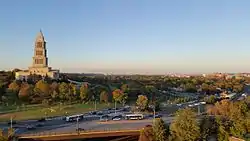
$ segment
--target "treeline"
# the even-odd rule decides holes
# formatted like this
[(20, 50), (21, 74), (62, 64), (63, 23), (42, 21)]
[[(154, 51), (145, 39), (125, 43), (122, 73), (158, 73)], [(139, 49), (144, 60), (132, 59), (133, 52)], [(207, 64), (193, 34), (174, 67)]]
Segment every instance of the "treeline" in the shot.
[(230, 137), (234, 137), (242, 139), (250, 139), (249, 134), (250, 136), (250, 97), (248, 97), (243, 101), (236, 102), (232, 102), (225, 100), (218, 102), (207, 110), (208, 115), (200, 117), (200, 118), (196, 116), (195, 112), (190, 109), (184, 109), (180, 110), (175, 114), (174, 121), (169, 125), (164, 123), (164, 121), (158, 118), (153, 125), (153, 127), (148, 126), (142, 130), (141, 135), (139, 141), (206, 141), (210, 139), (221, 141), (228, 141)]
[(31, 84), (27, 82), (15, 80), (16, 81), (14, 81), (8, 85), (8, 87), (5, 91), (5, 92), (1, 97), (1, 101), (4, 103), (18, 103), (18, 102), (30, 104), (36, 104), (43, 103), (48, 104), (60, 102), (69, 102), (67, 103), (76, 102), (81, 102), (86, 103), (90, 101), (96, 100), (100, 100), (104, 102), (108, 102), (110, 96), (108, 92), (104, 87), (102, 88), (92, 87), (86, 83), (80, 86), (75, 85), (75, 84), (63, 82), (56, 82), (48, 83), (47, 81), (41, 80), (34, 84)]
[(118, 75), (110, 75), (104, 76), (100, 75), (96, 76), (84, 76), (78, 75), (74, 74), (76, 75), (67, 75), (72, 79), (76, 79), (80, 81), (90, 81), (94, 80), (94, 82), (97, 81), (102, 84), (109, 83), (117, 83), (126, 82), (127, 84), (132, 83), (136, 84), (137, 85), (151, 85), (155, 87), (156, 89), (167, 90), (170, 88), (179, 88), (184, 91), (193, 93), (198, 92), (204, 94), (214, 94), (223, 91), (241, 92), (244, 90), (244, 84), (249, 83), (250, 83), (250, 78), (244, 77), (245, 78), (235, 79), (237, 78), (226, 79), (225, 77), (215, 78), (206, 77), (198, 76), (194, 76), (186, 78), (186, 77), (182, 78), (178, 77), (163, 76), (151, 75), (152, 76), (146, 75), (124, 75), (126, 76)]

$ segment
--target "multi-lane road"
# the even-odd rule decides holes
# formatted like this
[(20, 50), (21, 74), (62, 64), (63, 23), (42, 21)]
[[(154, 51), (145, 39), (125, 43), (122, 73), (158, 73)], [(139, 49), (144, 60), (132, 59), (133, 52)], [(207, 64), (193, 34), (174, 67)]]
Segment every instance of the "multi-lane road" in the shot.
[[(147, 117), (143, 120), (131, 120), (133, 121), (123, 120), (115, 121), (101, 122), (99, 121), (100, 117), (101, 116), (93, 115), (89, 114), (87, 120), (79, 121), (78, 123), (76, 122), (67, 122), (60, 117), (51, 119), (44, 122), (38, 122), (37, 120), (21, 121), (14, 125), (13, 126), (16, 130), (16, 134), (42, 133), (46, 133), (51, 132), (49, 133), (72, 132), (76, 132), (77, 127), (87, 130), (107, 130), (136, 129), (144, 127), (149, 124), (152, 124), (153, 120), (152, 115), (151, 118)], [(163, 117), (161, 118), (167, 123), (169, 123), (175, 118), (169, 115), (171, 114), (162, 112)], [(7, 128), (11, 126), (4, 123), (0, 124), (0, 128), (7, 130)], [(173, 112), (179, 109), (180, 108), (184, 108), (184, 106), (178, 107), (180, 106), (174, 106), (179, 108), (174, 108)], [(36, 126), (36, 127), (33, 129), (27, 129), (28, 126), (32, 126)], [(122, 112), (121, 112), (121, 114), (126, 114)], [(37, 127), (38, 123), (41, 126), (38, 126)], [(111, 114), (114, 112), (113, 110)]]

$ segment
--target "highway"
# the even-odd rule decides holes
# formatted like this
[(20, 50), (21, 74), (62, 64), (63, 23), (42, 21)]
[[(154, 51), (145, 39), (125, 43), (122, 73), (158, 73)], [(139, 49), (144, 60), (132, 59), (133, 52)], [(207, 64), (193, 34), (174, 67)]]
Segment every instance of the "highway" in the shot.
[[(77, 127), (82, 128), (88, 131), (94, 130), (95, 131), (112, 130), (139, 129), (143, 128), (144, 127), (149, 124), (152, 124), (153, 120), (152, 118), (150, 119), (141, 120), (137, 120), (127, 121), (129, 120), (114, 121), (100, 122), (99, 120), (89, 121), (85, 121), (79, 122), (79, 125), (77, 125), (77, 122), (68, 123), (64, 121), (48, 121), (43, 125), (45, 126), (32, 130), (28, 130), (25, 128), (21, 128), (15, 133), (18, 134), (30, 134), (41, 133), (46, 134), (57, 133), (76, 132)], [(170, 123), (173, 119), (173, 117), (164, 117), (162, 118), (165, 122)]]
[[(144, 127), (145, 125), (152, 124), (153, 120), (152, 116), (143, 120), (136, 120), (130, 121), (126, 120), (116, 121), (101, 122), (99, 121), (100, 117), (96, 115), (94, 115), (88, 114), (88, 119), (83, 121), (79, 121), (78, 125), (77, 122), (67, 122), (60, 117), (55, 118), (48, 120), (44, 122), (39, 122), (36, 120), (21, 121), (14, 125), (13, 126), (16, 130), (15, 134), (23, 134), (46, 133), (50, 132), (51, 133), (58, 133), (63, 132), (61, 133), (70, 132), (76, 132), (77, 127), (82, 128), (85, 130), (111, 130), (132, 129), (138, 129)], [(177, 110), (183, 108), (184, 108), (189, 104), (187, 103), (181, 106), (173, 105), (169, 105), (168, 108), (163, 111), (159, 113), (164, 116), (161, 118), (167, 123), (169, 123), (175, 118), (170, 116), (171, 115)], [(6, 132), (8, 127), (11, 127), (5, 123), (0, 123), (0, 128), (4, 129), (5, 133)], [(33, 129), (27, 129), (27, 126), (31, 125), (32, 126), (38, 125), (39, 124), (43, 124), (40, 126), (38, 126)], [(114, 111), (110, 110), (113, 114)], [(173, 110), (169, 110), (170, 107)], [(124, 115), (124, 112), (120, 112), (123, 113)]]

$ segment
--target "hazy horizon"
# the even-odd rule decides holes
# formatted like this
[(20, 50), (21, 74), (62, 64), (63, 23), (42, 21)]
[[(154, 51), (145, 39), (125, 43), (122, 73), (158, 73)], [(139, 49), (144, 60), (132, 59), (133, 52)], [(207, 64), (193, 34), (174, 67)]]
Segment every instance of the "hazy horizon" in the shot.
[(215, 0), (205, 1), (191, 0), (187, 1), (183, 0), (181, 2), (160, 0), (156, 1), (144, 0), (135, 0), (122, 1), (112, 0), (108, 1), (96, 0), (87, 1), (77, 0), (72, 1), (62, 0), (56, 0), (52, 1), (48, 0), (38, 1), (28, 0), (24, 1), (13, 0), (0, 2), (0, 15), (1, 19), (0, 28), (0, 55), (2, 60), (0, 63), (0, 70), (19, 68), (26, 69), (31, 66), (35, 39), (40, 29), (43, 31), (47, 45), (49, 62), (49, 66), (55, 69), (59, 69), (64, 72), (94, 72), (121, 74), (155, 74), (178, 73), (187, 74), (222, 72), (250, 72), (249, 60), (250, 44), (249, 40), (250, 36), (250, 21), (249, 17), (250, 9), (250, 1), (240, 1)]

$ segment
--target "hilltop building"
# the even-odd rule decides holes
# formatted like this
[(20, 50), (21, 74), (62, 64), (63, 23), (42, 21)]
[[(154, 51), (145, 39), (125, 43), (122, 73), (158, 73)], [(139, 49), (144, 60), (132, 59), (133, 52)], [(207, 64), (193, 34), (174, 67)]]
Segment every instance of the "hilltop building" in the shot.
[(27, 69), (29, 70), (17, 71), (15, 75), (16, 79), (22, 80), (25, 79), (27, 80), (28, 76), (33, 74), (38, 75), (40, 75), (44, 77), (46, 76), (53, 79), (59, 79), (59, 70), (52, 70), (52, 68), (50, 67), (48, 67), (48, 59), (47, 55), (46, 42), (43, 35), (42, 31), (40, 31), (37, 36), (35, 42), (34, 55), (32, 59), (33, 60), (32, 65), (32, 66)]

